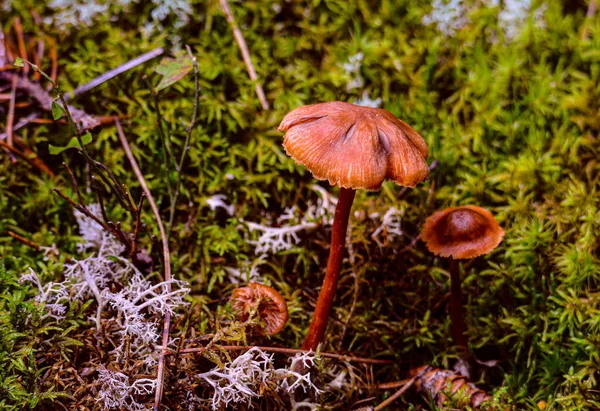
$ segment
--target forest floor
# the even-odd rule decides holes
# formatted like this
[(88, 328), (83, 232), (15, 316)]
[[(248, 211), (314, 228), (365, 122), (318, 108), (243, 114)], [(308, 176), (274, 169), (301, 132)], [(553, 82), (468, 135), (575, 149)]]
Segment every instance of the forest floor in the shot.
[[(252, 81), (220, 0), (156, 0), (152, 2), (55, 0), (44, 2), (7, 0), (0, 9), (0, 409), (135, 410), (305, 409), (404, 410), (474, 409), (485, 391), (484, 410), (600, 410), (600, 86), (600, 19), (594, 12), (595, 1), (475, 1), (265, 0), (230, 1), (230, 9), (248, 49), (258, 80)], [(312, 318), (327, 263), (335, 205), (340, 192), (286, 156), (278, 126), (285, 114), (301, 105), (337, 100), (386, 109), (413, 127), (427, 142), (431, 176), (411, 190), (387, 181), (378, 192), (358, 190), (350, 219), (341, 277), (325, 338), (317, 355), (299, 350)], [(419, 238), (424, 222), (435, 210), (471, 204), (489, 209), (506, 234), (496, 250), (460, 265), (470, 367), (464, 367), (462, 350), (453, 341), (450, 314), (450, 261), (433, 255)], [(275, 288), (286, 301), (290, 318), (281, 332), (268, 338), (257, 315), (241, 319), (229, 302), (234, 289), (255, 281)], [(122, 71), (84, 91), (78, 88), (118, 67)], [(137, 176), (126, 151), (130, 150), (142, 174)], [(60, 98), (67, 96), (72, 123)], [(151, 52), (143, 64), (134, 59)]]

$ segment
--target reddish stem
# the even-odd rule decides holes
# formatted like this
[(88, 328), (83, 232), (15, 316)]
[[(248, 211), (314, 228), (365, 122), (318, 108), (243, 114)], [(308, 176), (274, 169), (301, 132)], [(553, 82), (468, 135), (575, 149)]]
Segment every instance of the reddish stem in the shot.
[(340, 196), (336, 208), (332, 232), (330, 253), (326, 272), (313, 317), (308, 333), (302, 345), (302, 349), (307, 350), (315, 350), (324, 337), (328, 319), (331, 311), (340, 274), (345, 248), (346, 233), (351, 209), (355, 194), (355, 190), (351, 189), (341, 188)]
[(458, 346), (463, 350), (463, 355), (467, 356), (468, 348), (467, 339), (465, 335), (466, 328), (461, 298), (461, 287), (460, 268), (459, 261), (452, 258), (450, 258), (450, 273), (451, 277), (450, 298), (450, 312), (452, 332), (455, 343)]

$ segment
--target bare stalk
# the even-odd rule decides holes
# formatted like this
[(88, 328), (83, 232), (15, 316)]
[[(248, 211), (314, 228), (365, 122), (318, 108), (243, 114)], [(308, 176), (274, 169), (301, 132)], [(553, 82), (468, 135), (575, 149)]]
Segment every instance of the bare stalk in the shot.
[[(115, 116), (115, 124), (120, 141), (136, 176), (146, 196), (156, 218), (160, 234), (163, 247), (164, 269), (164, 279), (166, 283), (167, 293), (171, 293), (171, 275), (170, 252), (166, 232), (161, 219), (159, 210), (137, 163), (121, 126), (119, 119)], [(157, 372), (157, 382), (155, 394), (155, 402), (154, 409), (158, 411), (162, 399), (164, 384), (165, 357), (167, 354), (167, 346), (169, 337), (170, 319), (171, 313), (167, 310), (165, 314), (163, 329), (162, 343)]]
[(249, 53), (247, 45), (243, 36), (236, 22), (227, 0), (220, 0), (221, 6), (226, 18), (232, 29), (234, 37), (238, 45), (251, 80), (256, 83), (255, 90), (264, 111), (269, 110), (270, 107), (261, 84), (258, 82), (258, 78)]
[(195, 86), (194, 105), (192, 117), (191, 121), (186, 130), (186, 137), (177, 170), (177, 179), (174, 196), (171, 200), (168, 226), (167, 230), (168, 236), (170, 236), (174, 220), (176, 204), (180, 193), (182, 176), (183, 172), (183, 167), (188, 150), (192, 132), (197, 122), (199, 102), (199, 94), (200, 90), (199, 83), (199, 71), (196, 57), (192, 55), (190, 47), (186, 46), (189, 56), (192, 60), (194, 72), (194, 82)]
[(309, 330), (302, 345), (302, 349), (311, 350), (316, 350), (318, 345), (322, 340), (324, 336), (329, 316), (332, 308), (339, 279), (345, 248), (345, 242), (348, 223), (350, 213), (355, 194), (355, 190), (351, 189), (341, 188), (340, 196), (336, 208), (332, 230), (331, 246), (326, 273)]

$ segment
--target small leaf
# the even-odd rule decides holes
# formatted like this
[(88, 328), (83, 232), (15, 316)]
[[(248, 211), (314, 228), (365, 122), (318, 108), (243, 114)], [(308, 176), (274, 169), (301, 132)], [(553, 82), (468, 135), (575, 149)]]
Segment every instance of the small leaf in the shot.
[(62, 106), (55, 101), (54, 102), (53, 100), (51, 109), (53, 118), (55, 120), (57, 120), (61, 118), (63, 114), (63, 110)]
[(84, 145), (86, 145), (92, 142), (92, 136), (90, 132), (88, 132), (81, 137), (81, 138)]
[(17, 57), (14, 63), (14, 66), (17, 67), (24, 67), (24, 61), (21, 57)]
[(180, 51), (175, 56), (175, 58), (163, 58), (159, 64), (155, 69), (155, 71), (163, 76), (156, 88), (157, 92), (177, 82), (193, 69), (193, 64), (191, 59), (190, 59), (188, 54), (184, 51)]
[[(73, 137), (66, 146), (62, 147), (52, 146), (54, 145), (49, 145), (49, 153), (52, 155), (57, 155), (70, 148), (81, 148), (78, 141), (76, 137)], [(84, 145), (89, 144), (92, 140), (92, 136), (89, 132), (81, 137), (81, 139)]]

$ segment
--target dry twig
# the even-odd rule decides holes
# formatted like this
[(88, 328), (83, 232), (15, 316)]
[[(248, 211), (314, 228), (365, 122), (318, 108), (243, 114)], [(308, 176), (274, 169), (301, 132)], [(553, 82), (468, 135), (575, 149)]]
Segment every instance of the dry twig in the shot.
[[(170, 252), (166, 233), (161, 219), (159, 210), (156, 204), (140, 169), (130, 147), (119, 120), (115, 116), (115, 124), (120, 141), (143, 191), (145, 194), (156, 218), (163, 245), (164, 271), (164, 279), (167, 283), (167, 292), (171, 293), (171, 287), (170, 283), (171, 277)], [(158, 411), (159, 409), (162, 397), (164, 384), (164, 371), (165, 357), (167, 354), (167, 348), (170, 324), (170, 312), (166, 311), (164, 320), (162, 344), (158, 365), (157, 376), (157, 382), (155, 394), (155, 402), (154, 409)]]
[(378, 411), (382, 410), (393, 402), (408, 390), (415, 382), (419, 376), (420, 375), (415, 375), (415, 376), (406, 382), (405, 383), (398, 391), (388, 398), (376, 407), (375, 406), (374, 411)]
[[(216, 345), (212, 347), (203, 347), (182, 349), (177, 352), (173, 352), (167, 353), (172, 355), (177, 354), (203, 353), (209, 349), (233, 351), (245, 351), (253, 348), (257, 348), (263, 351), (268, 352), (279, 353), (291, 355), (299, 354), (310, 352), (310, 350), (296, 349), (281, 347), (255, 346), (224, 346)], [(390, 360), (365, 358), (341, 354), (320, 352), (319, 355), (323, 357), (331, 358), (349, 362), (359, 362), (359, 363), (383, 365), (393, 364), (396, 361)]]
[(11, 82), (11, 90), (9, 104), (9, 110), (6, 128), (7, 138), (7, 144), (12, 147), (13, 145), (13, 135), (14, 117), (16, 97), (17, 79), (15, 75)]
[(12, 237), (16, 240), (28, 246), (33, 248), (37, 251), (39, 252), (41, 250), (41, 246), (38, 244), (11, 231), (8, 231), (8, 235)]
[(588, 7), (586, 15), (586, 19), (585, 26), (582, 33), (582, 38), (585, 40), (589, 38), (589, 30), (588, 26), (592, 19), (596, 11), (597, 7), (597, 0), (591, 0)]
[(258, 78), (250, 56), (246, 42), (236, 22), (227, 0), (220, 0), (221, 6), (226, 18), (232, 29), (234, 37), (238, 45), (251, 80), (256, 83), (255, 89), (263, 110), (269, 110), (269, 104), (267, 100), (263, 89), (261, 85), (258, 81)]
[(16, 155), (24, 160), (28, 163), (33, 167), (38, 169), (46, 173), (51, 177), (54, 177), (54, 173), (37, 157), (30, 158), (31, 155), (36, 156), (30, 149), (26, 148), (26, 152), (21, 151), (13, 146), (8, 145), (7, 143), (0, 141), (0, 146), (12, 154)]

